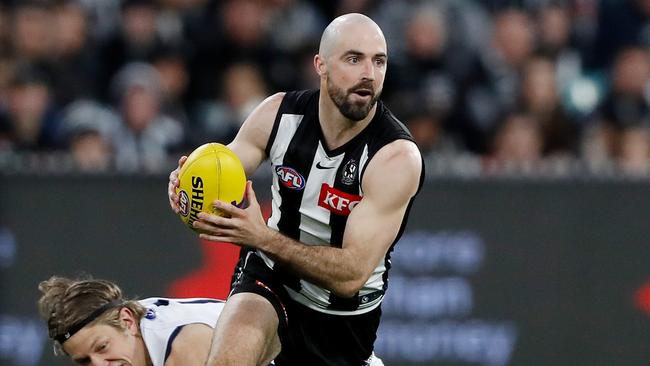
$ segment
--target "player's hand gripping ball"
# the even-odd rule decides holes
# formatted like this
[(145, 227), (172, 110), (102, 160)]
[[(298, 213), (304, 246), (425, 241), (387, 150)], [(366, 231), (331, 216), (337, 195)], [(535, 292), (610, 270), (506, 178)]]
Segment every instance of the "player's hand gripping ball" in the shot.
[(183, 222), (190, 228), (196, 231), (192, 224), (197, 220), (198, 212), (205, 212), (220, 215), (219, 211), (214, 208), (213, 201), (220, 200), (238, 205), (242, 204), (246, 185), (246, 175), (239, 158), (227, 146), (217, 143), (207, 143), (199, 147), (191, 153), (179, 171), (179, 184), (176, 192), (179, 198), (179, 214)]

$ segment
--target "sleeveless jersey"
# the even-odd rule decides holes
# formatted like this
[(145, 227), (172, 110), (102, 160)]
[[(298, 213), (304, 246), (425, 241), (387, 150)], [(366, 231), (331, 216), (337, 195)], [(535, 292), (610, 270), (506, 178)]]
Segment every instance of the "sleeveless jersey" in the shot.
[[(374, 118), (359, 134), (343, 145), (330, 151), (325, 144), (318, 118), (319, 90), (288, 92), (280, 105), (266, 149), (273, 172), (272, 189), (272, 214), (268, 221), (268, 226), (307, 245), (325, 245), (341, 247), (348, 216), (364, 195), (361, 186), (365, 169), (376, 153), (384, 146), (398, 139), (414, 140), (406, 128), (379, 100)], [(409, 210), (407, 209), (399, 233), (383, 261), (379, 263), (361, 290), (352, 298), (340, 297), (317, 285), (292, 275), (278, 266), (261, 251), (257, 252), (282, 280), (292, 299), (317, 311), (337, 315), (352, 315), (365, 313), (379, 307), (387, 287), (387, 273), (390, 267), (390, 252), (403, 232)], [(422, 185), (423, 171), (419, 180)], [(386, 183), (390, 184), (388, 176)]]
[(148, 310), (140, 322), (141, 333), (151, 359), (153, 366), (163, 366), (172, 349), (172, 343), (184, 325), (199, 323), (214, 328), (225, 303), (221, 300), (200, 298), (175, 299), (165, 298), (148, 298), (138, 301)]

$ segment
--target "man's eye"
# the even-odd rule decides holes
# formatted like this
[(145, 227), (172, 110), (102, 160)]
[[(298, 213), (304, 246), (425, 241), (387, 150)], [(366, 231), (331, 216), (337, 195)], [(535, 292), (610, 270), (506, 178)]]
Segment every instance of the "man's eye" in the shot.
[(359, 59), (358, 57), (354, 56), (352, 57), (350, 57), (349, 60), (350, 63), (358, 63)]

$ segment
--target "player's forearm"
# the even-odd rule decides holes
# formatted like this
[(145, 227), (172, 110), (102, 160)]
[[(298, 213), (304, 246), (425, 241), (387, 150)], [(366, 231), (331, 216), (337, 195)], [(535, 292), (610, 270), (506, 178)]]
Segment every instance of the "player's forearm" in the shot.
[(350, 297), (354, 295), (366, 281), (368, 276), (363, 269), (355, 255), (349, 250), (325, 246), (316, 246), (306, 245), (287, 237), (276, 231), (269, 228), (266, 234), (259, 244), (259, 248), (274, 260), (304, 279), (315, 283), (341, 296)]

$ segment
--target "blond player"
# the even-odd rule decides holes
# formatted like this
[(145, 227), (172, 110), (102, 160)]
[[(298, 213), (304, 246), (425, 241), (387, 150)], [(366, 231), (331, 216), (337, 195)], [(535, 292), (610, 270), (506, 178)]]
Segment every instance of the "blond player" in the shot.
[[(125, 299), (120, 288), (111, 281), (90, 278), (76, 279), (61, 277), (52, 277), (38, 285), (42, 295), (38, 303), (41, 315), (46, 322), (50, 337), (54, 340), (55, 354), (65, 354), (78, 364), (96, 366), (114, 365), (131, 366), (203, 366), (207, 358), (214, 327), (225, 303), (216, 299), (194, 298), (183, 299), (149, 298), (137, 301)], [(264, 365), (269, 363), (270, 357), (264, 361)]]

